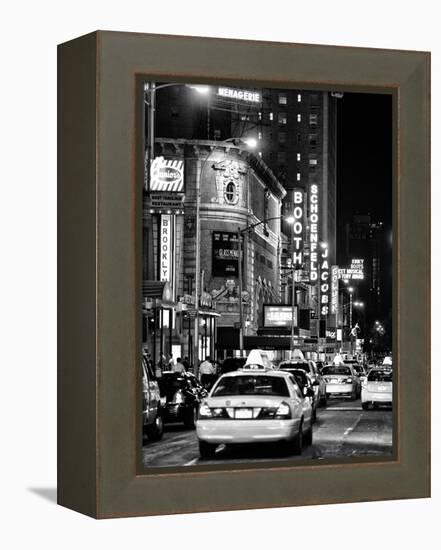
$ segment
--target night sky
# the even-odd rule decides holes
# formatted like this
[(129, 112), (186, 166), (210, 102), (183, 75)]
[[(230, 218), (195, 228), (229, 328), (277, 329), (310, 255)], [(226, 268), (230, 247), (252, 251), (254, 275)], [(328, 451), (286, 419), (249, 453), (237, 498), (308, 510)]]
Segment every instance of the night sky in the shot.
[(370, 214), (372, 222), (383, 222), (385, 230), (381, 274), (383, 291), (382, 310), (381, 314), (385, 317), (390, 317), (392, 302), (392, 248), (391, 243), (392, 221), (392, 96), (384, 94), (367, 94), (345, 93), (339, 104), (338, 110), (337, 161), (337, 193), (338, 247), (343, 245), (345, 224), (352, 221), (354, 214)]
[(346, 93), (339, 101), (337, 151), (338, 219), (343, 224), (351, 220), (354, 214), (371, 214), (373, 222), (382, 221), (388, 229), (392, 227), (392, 96), (384, 94), (368, 94)]

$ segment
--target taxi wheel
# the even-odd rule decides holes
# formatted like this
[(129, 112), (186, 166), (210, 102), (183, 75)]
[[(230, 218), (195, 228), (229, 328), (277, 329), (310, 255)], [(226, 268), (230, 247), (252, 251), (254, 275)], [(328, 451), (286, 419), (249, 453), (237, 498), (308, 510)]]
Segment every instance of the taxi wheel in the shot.
[(206, 441), (199, 440), (199, 452), (201, 457), (204, 458), (212, 458), (216, 455), (215, 454), (217, 446), (218, 445), (205, 442)]
[(312, 445), (313, 439), (313, 433), (312, 424), (311, 426), (304, 436), (303, 438), (303, 442), (305, 446), (309, 446)]
[(189, 429), (195, 429), (196, 419), (197, 415), (197, 411), (196, 407), (194, 407), (187, 412), (185, 417), (184, 420), (184, 426)]
[(292, 453), (295, 455), (299, 455), (302, 453), (303, 441), (303, 421), (300, 423), (298, 435), (293, 439), (291, 447)]
[(148, 437), (151, 441), (157, 441), (161, 439), (163, 435), (163, 421), (162, 416), (158, 413), (156, 416), (155, 420), (152, 425), (145, 427), (145, 431)]

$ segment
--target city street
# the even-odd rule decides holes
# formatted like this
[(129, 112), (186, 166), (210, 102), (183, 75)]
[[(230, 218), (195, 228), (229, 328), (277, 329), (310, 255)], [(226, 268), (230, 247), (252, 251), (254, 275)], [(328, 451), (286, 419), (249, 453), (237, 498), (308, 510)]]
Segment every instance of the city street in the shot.
[(199, 458), (198, 443), (195, 431), (185, 429), (182, 425), (174, 424), (166, 425), (162, 441), (152, 443), (145, 439), (142, 454), (143, 467), (166, 466), (186, 466), (229, 463), (287, 460), (319, 459), (336, 457), (340, 458), (384, 456), (392, 452), (392, 410), (382, 409), (363, 411), (360, 400), (352, 401), (332, 399), (325, 408), (318, 409), (317, 421), (313, 429), (313, 445), (305, 448), (300, 456), (286, 456), (282, 450), (273, 445), (246, 446), (234, 448), (218, 447), (216, 460), (203, 460)]

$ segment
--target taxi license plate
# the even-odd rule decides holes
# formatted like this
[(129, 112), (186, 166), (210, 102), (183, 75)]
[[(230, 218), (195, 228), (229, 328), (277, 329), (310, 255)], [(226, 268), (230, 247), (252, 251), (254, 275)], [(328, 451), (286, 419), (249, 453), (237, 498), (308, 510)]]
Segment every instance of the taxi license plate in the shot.
[(248, 408), (241, 408), (235, 410), (235, 418), (238, 419), (251, 419), (252, 417), (252, 409)]

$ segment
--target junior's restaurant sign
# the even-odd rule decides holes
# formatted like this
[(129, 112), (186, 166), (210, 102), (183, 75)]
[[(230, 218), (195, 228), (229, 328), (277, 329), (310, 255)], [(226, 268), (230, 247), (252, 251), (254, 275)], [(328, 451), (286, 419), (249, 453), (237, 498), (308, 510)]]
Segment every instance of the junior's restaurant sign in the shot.
[(163, 156), (159, 156), (152, 161), (150, 171), (150, 192), (161, 192), (184, 193), (184, 161), (182, 160), (165, 159)]

